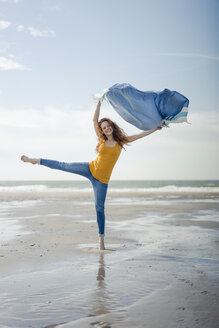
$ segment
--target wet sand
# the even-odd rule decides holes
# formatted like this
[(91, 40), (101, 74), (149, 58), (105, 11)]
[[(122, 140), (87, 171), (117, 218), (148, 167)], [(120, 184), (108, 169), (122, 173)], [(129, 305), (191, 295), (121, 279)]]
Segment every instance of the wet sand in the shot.
[(67, 193), (5, 192), (0, 194), (1, 208), (1, 221), (6, 228), (1, 232), (0, 253), (1, 272), (0, 287), (0, 327), (80, 327), (118, 327), (179, 328), (184, 327), (217, 328), (219, 320), (219, 239), (218, 235), (219, 221), (219, 194), (207, 193), (156, 193), (109, 193), (106, 205), (106, 251), (100, 253), (97, 248), (97, 230), (92, 193)]

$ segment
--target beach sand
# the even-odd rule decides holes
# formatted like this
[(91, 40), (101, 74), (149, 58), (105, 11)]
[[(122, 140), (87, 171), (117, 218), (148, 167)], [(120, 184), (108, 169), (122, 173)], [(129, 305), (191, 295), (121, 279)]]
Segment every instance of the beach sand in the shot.
[(98, 244), (97, 227), (92, 194), (88, 192), (77, 193), (63, 192), (8, 192), (0, 193), (1, 209), (0, 215), (5, 229), (1, 232), (0, 253), (0, 327), (14, 327), (19, 328), (38, 327), (95, 327), (108, 328), (112, 327), (149, 328), (214, 328), (218, 327), (219, 317), (219, 242), (218, 229), (219, 193), (142, 193), (132, 192), (118, 193), (109, 191), (106, 206), (106, 236), (105, 241), (107, 250), (100, 252), (97, 248)]

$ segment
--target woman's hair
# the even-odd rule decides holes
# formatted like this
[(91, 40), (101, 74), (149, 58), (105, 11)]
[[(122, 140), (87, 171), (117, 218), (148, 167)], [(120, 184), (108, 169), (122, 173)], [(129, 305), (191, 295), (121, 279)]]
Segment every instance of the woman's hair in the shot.
[(124, 148), (124, 145), (128, 143), (129, 142), (127, 134), (115, 123), (108, 118), (102, 118), (98, 123), (98, 143), (96, 147), (97, 153), (99, 150), (100, 144), (104, 142), (107, 138), (103, 132), (101, 126), (101, 124), (105, 121), (107, 121), (109, 123), (113, 130), (113, 137), (118, 143), (121, 148)]

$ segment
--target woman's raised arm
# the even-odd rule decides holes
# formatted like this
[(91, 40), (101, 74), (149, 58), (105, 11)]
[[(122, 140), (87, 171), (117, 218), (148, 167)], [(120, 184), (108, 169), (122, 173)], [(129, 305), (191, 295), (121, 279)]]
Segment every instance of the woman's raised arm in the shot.
[(94, 128), (97, 135), (98, 137), (98, 122), (100, 111), (101, 103), (102, 102), (98, 101), (94, 114), (93, 119)]
[(130, 140), (127, 142), (132, 142), (139, 139), (149, 135), (158, 130), (162, 129), (163, 128), (159, 126), (159, 127), (156, 128), (152, 130), (142, 132), (138, 134), (130, 136), (128, 136), (128, 140)]

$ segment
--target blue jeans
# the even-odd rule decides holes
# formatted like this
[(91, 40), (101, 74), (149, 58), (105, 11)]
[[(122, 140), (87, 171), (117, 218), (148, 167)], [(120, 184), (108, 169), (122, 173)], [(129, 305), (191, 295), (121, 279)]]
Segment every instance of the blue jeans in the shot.
[(91, 173), (89, 168), (89, 164), (88, 162), (68, 163), (51, 160), (44, 159), (40, 159), (38, 164), (54, 169), (56, 169), (76, 174), (83, 176), (87, 178), (91, 181), (93, 187), (95, 199), (95, 205), (97, 217), (97, 221), (99, 232), (99, 236), (104, 236), (105, 226), (105, 219), (104, 206), (107, 192), (108, 184), (105, 184), (94, 178)]

